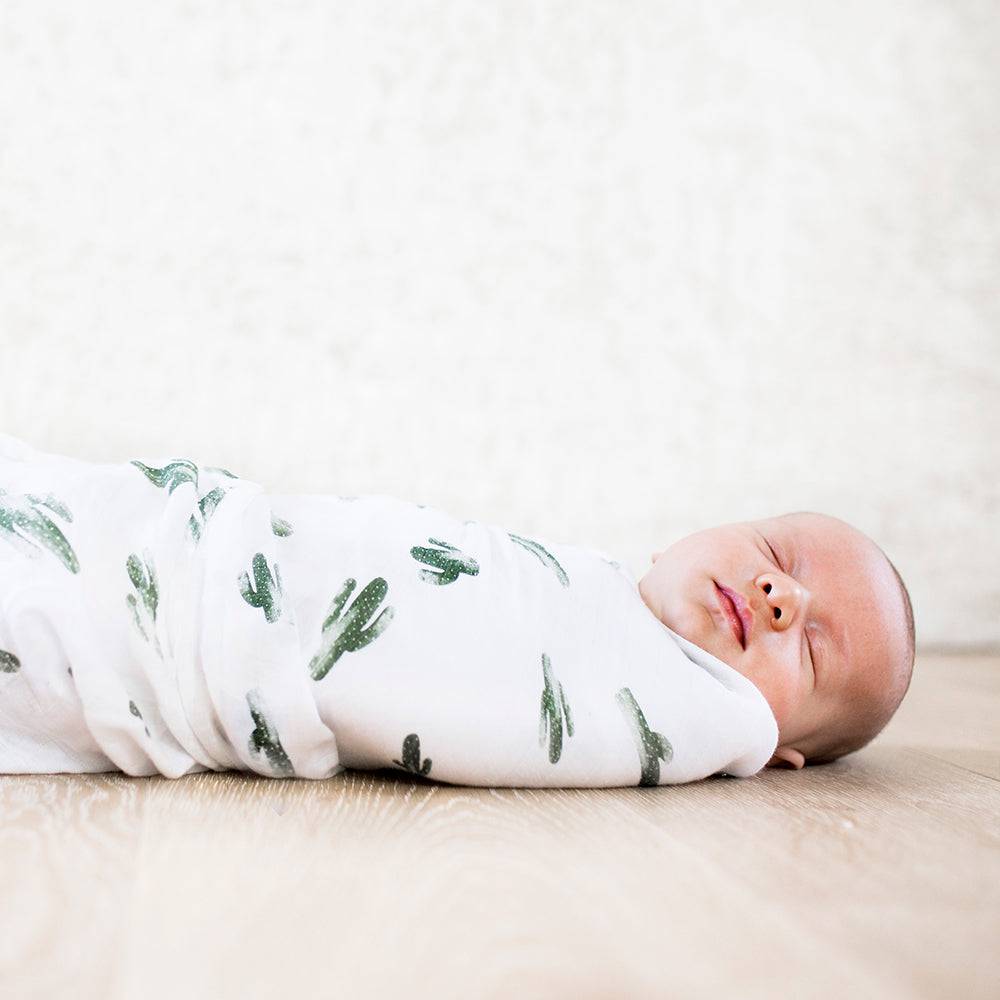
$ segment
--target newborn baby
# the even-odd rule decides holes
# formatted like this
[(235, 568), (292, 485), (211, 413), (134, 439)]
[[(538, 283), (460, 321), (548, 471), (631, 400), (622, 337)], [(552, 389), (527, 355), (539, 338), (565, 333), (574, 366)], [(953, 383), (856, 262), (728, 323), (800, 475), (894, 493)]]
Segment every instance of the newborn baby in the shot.
[(909, 685), (914, 659), (914, 621), (909, 595), (898, 572), (881, 549), (868, 537), (840, 519), (816, 513), (800, 512), (759, 521), (730, 524), (698, 532), (653, 555), (653, 565), (638, 585), (644, 602), (663, 623), (746, 676), (766, 697), (779, 727), (779, 743), (769, 765), (800, 768), (806, 763), (825, 763), (861, 748), (878, 734), (898, 707)]
[(912, 663), (912, 621), (905, 589), (877, 545), (841, 521), (808, 513), (714, 529), (683, 540), (656, 556), (651, 571), (639, 583), (619, 562), (596, 550), (525, 535), (390, 496), (281, 495), (225, 469), (176, 456), (146, 456), (119, 463), (96, 463), (45, 453), (0, 434), (0, 773), (121, 771), (177, 777), (198, 771), (240, 769), (272, 777), (326, 778), (344, 768), (391, 768), (452, 783), (497, 786), (594, 787), (683, 783), (717, 774), (748, 778), (770, 762), (794, 766), (833, 758), (861, 746), (880, 729), (904, 693)]

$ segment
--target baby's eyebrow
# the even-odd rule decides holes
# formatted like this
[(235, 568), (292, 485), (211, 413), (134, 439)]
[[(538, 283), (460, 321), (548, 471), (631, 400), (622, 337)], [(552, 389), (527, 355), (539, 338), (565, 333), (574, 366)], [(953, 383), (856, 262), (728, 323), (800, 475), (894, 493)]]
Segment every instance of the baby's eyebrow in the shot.
[(813, 638), (814, 662), (817, 668), (817, 687), (820, 671), (828, 680), (836, 664), (840, 664), (843, 671), (849, 659), (849, 644), (845, 627), (837, 614), (837, 608), (823, 610), (820, 622), (821, 627), (816, 634), (818, 638)]

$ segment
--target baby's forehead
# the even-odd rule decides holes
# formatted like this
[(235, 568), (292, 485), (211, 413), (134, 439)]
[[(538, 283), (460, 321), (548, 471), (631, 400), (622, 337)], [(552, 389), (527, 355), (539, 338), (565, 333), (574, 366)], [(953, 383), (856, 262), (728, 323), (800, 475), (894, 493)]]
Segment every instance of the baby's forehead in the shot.
[(850, 655), (845, 663), (846, 687), (853, 687), (852, 678), (863, 688), (872, 684), (872, 675), (891, 669), (891, 664), (903, 658), (903, 651), (907, 645), (905, 629), (905, 600), (900, 582), (888, 558), (874, 540), (850, 524), (832, 516), (800, 511), (782, 518), (801, 554), (812, 583), (824, 595), (828, 614), (844, 631)]
[(902, 607), (902, 593), (897, 574), (885, 553), (871, 537), (849, 523), (828, 515), (800, 515), (789, 519), (804, 548), (822, 569), (831, 574), (848, 580), (852, 589), (865, 593), (867, 598), (889, 606), (894, 610)]
[(870, 538), (848, 522), (829, 514), (809, 511), (799, 511), (783, 514), (773, 519), (784, 523), (797, 529), (819, 535), (848, 536), (874, 544)]
[(887, 559), (878, 545), (866, 534), (852, 525), (834, 516), (810, 512), (797, 512), (784, 515), (772, 520), (778, 524), (780, 530), (802, 549), (804, 554), (816, 561), (822, 561), (823, 567), (831, 572), (860, 573), (878, 576), (887, 564)]

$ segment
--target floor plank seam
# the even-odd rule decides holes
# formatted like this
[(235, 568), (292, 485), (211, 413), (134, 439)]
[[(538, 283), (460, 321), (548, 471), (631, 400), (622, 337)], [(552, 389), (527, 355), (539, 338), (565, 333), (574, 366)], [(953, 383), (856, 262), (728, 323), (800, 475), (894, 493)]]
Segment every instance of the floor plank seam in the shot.
[(911, 751), (919, 755), (930, 758), (938, 762), (943, 763), (967, 773), (979, 776), (996, 783), (1000, 783), (1000, 779), (995, 775), (985, 773), (955, 762), (947, 758), (926, 750), (910, 747)]

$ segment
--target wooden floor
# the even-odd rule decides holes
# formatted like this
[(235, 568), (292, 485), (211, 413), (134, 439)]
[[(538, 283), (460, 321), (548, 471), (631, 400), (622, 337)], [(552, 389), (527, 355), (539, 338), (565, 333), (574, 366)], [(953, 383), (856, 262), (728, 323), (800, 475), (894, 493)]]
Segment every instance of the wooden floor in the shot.
[(832, 765), (660, 789), (538, 792), (456, 789), (381, 775), (343, 775), (325, 782), (271, 780), (236, 774), (140, 779), (120, 775), (0, 777), (0, 997), (136, 998), (447, 997), (993, 997), (1000, 989), (1000, 657), (922, 657), (907, 701), (883, 736), (865, 751)]

